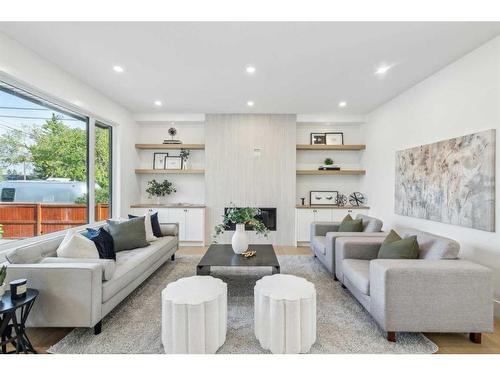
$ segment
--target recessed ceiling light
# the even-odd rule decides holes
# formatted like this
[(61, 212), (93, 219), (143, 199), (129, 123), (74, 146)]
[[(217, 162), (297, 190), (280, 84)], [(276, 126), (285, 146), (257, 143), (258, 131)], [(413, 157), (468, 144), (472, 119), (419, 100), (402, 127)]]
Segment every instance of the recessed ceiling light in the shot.
[(253, 107), (255, 103), (252, 101), (247, 101), (247, 106), (252, 107)]
[(154, 105), (158, 106), (162, 106), (162, 102), (159, 100), (155, 100), (154, 103)]
[(116, 66), (113, 66), (113, 70), (117, 73), (122, 73), (124, 72), (124, 68), (118, 65), (114, 65)]
[(382, 65), (376, 69), (375, 74), (381, 76), (386, 74), (392, 67), (392, 65), (384, 65), (386, 64)]
[(246, 72), (249, 74), (254, 74), (256, 72), (256, 68), (253, 66), (247, 66), (246, 68)]
[(338, 103), (338, 106), (341, 107), (345, 107), (347, 106), (347, 102), (343, 101), (342, 101)]

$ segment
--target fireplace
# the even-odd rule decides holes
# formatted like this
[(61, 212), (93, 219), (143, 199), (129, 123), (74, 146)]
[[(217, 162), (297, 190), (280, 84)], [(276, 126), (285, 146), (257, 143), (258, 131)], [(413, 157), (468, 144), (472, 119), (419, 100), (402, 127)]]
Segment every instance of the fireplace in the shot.
[[(276, 231), (276, 216), (277, 208), (267, 208), (259, 207), (261, 214), (257, 216), (264, 224), (270, 231)], [(226, 229), (229, 230), (235, 230), (237, 225), (233, 224), (229, 224)], [(253, 227), (250, 225), (245, 225), (245, 230), (253, 230)], [(229, 207), (225, 207), (224, 212), (226, 213)]]

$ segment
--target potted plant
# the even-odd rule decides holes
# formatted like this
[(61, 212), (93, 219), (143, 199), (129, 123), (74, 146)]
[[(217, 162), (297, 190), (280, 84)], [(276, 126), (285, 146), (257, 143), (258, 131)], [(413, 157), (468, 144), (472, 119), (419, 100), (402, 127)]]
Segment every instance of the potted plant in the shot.
[(333, 159), (329, 158), (326, 158), (324, 161), (324, 165), (330, 166), (328, 165), (333, 165), (334, 163)]
[(7, 271), (7, 267), (6, 266), (2, 266), (0, 269), (0, 300), (3, 295), (5, 291), (5, 287), (4, 283), (6, 276)]
[(260, 209), (247, 207), (240, 208), (233, 206), (229, 207), (223, 216), (223, 223), (215, 226), (215, 233), (214, 237), (215, 239), (224, 232), (228, 228), (230, 224), (236, 224), (236, 230), (232, 238), (232, 245), (233, 251), (237, 254), (241, 254), (248, 250), (248, 238), (245, 231), (245, 225), (253, 226), (253, 230), (267, 238), (269, 231), (264, 224), (258, 217), (261, 213)]
[(190, 150), (185, 149), (181, 149), (180, 154), (182, 161), (183, 169), (190, 169), (188, 168), (188, 164), (187, 162), (189, 158), (190, 152)]
[(165, 180), (162, 182), (158, 182), (154, 179), (148, 182), (148, 186), (146, 191), (149, 195), (149, 198), (156, 197), (157, 199), (157, 204), (160, 204), (160, 198), (170, 194), (176, 192), (176, 188), (174, 187), (172, 182)]

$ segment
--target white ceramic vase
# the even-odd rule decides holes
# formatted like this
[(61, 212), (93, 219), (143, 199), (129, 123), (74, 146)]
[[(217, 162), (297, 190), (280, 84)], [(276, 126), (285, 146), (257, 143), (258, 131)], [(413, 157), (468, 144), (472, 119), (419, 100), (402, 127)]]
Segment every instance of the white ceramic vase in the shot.
[(248, 247), (248, 239), (247, 235), (245, 231), (245, 224), (236, 224), (236, 228), (235, 232), (232, 237), (232, 247), (233, 251), (237, 254), (242, 254), (242, 253), (247, 251)]

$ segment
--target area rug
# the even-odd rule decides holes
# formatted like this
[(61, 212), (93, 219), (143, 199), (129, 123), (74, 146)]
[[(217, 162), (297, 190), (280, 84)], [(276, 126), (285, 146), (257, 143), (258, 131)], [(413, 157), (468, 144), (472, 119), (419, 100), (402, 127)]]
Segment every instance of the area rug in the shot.
[[(317, 292), (317, 341), (312, 347), (310, 353), (385, 353), (428, 354), (436, 352), (439, 348), (421, 333), (399, 333), (397, 343), (387, 342), (384, 334), (371, 317), (347, 290), (342, 289), (315, 258), (311, 256), (288, 255), (278, 256), (282, 272), (303, 277), (315, 284)], [(50, 353), (68, 354), (89, 353), (138, 353), (144, 354), (165, 353), (161, 341), (161, 307), (160, 298), (161, 292), (168, 283), (183, 277), (194, 275), (200, 256), (178, 255), (175, 261), (166, 263), (118, 306), (103, 320), (102, 333), (98, 335), (93, 335), (93, 329), (76, 328), (58, 343), (49, 348)], [(271, 272), (266, 269), (244, 268), (234, 269), (213, 267), (212, 275), (223, 279), (228, 285), (228, 330), (225, 344), (219, 349), (218, 353), (237, 354), (270, 353), (261, 348), (254, 334), (253, 325), (253, 287), (259, 278)]]

